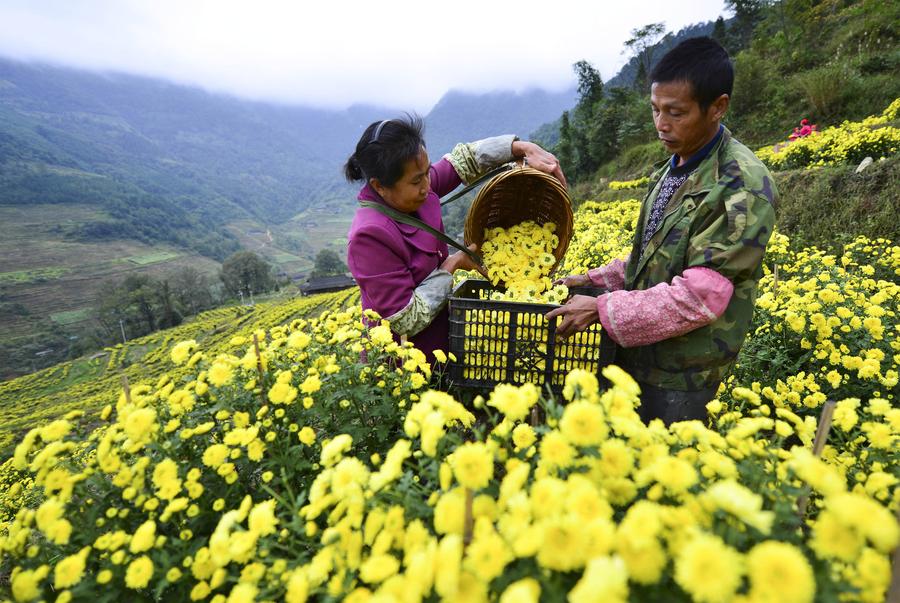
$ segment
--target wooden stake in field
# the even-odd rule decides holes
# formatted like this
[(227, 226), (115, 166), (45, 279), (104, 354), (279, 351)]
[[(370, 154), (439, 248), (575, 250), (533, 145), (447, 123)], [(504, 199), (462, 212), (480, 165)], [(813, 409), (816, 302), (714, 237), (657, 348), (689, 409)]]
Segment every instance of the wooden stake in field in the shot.
[(127, 404), (131, 404), (131, 399), (129, 382), (126, 374), (123, 373), (121, 376), (122, 383), (125, 399)]
[(260, 352), (258, 336), (255, 331), (253, 337), (257, 364), (261, 404), (264, 405), (266, 404), (264, 388), (264, 375)]
[(834, 410), (836, 405), (835, 401), (826, 401), (823, 407), (813, 445), (813, 452), (816, 457), (820, 457), (824, 448), (832, 423)]
[[(816, 434), (813, 445), (813, 456), (820, 457), (823, 450), (832, 424), (834, 410), (836, 403), (833, 401), (826, 401), (823, 407), (819, 420)], [(798, 513), (801, 520), (805, 517), (808, 503), (809, 494), (808, 491), (798, 499)]]
[(465, 495), (466, 496), (465, 503), (464, 528), (464, 536), (463, 541), (464, 547), (467, 547), (471, 542), (473, 535), (474, 520), (473, 513), (473, 491), (469, 488), (465, 488)]

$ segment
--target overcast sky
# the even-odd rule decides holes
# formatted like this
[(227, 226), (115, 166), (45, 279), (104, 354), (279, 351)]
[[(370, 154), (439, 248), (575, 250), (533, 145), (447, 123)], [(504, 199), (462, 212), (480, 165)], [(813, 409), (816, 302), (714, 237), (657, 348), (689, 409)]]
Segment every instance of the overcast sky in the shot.
[(661, 0), (600, 1), (558, 0), (497, 2), (489, 0), (412, 1), (298, 0), (0, 0), (0, 56), (95, 69), (150, 75), (249, 98), (337, 108), (360, 102), (427, 112), (449, 88), (480, 92), (496, 89), (521, 90), (532, 86), (558, 91), (575, 84), (571, 64), (585, 58), (608, 80), (629, 59), (621, 50), (632, 29), (653, 22), (663, 22), (672, 33), (687, 25), (715, 19), (724, 12), (723, 0), (699, 0), (679, 3)]

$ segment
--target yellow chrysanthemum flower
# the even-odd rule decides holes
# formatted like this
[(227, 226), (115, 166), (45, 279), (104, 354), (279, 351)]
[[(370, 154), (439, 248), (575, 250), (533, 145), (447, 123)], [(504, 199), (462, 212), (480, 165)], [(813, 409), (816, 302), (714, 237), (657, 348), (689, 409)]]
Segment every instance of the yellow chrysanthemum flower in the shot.
[(788, 543), (773, 541), (767, 541), (756, 545), (747, 553), (746, 559), (748, 576), (750, 580), (750, 596), (751, 600), (786, 601), (801, 603), (812, 602), (816, 591), (815, 577), (808, 561), (800, 550)]
[(125, 578), (125, 583), (127, 587), (135, 590), (144, 588), (149, 584), (154, 572), (154, 565), (150, 558), (145, 555), (143, 555), (130, 563), (127, 568)]
[(474, 490), (479, 490), (487, 485), (493, 476), (493, 456), (487, 446), (479, 442), (470, 442), (462, 445), (454, 451), (451, 462), (454, 475), (459, 483), (464, 487)]
[(681, 549), (675, 560), (675, 581), (699, 603), (724, 603), (731, 600), (741, 584), (744, 571), (743, 560), (739, 552), (725, 544), (719, 537), (709, 534), (701, 534), (693, 539)]

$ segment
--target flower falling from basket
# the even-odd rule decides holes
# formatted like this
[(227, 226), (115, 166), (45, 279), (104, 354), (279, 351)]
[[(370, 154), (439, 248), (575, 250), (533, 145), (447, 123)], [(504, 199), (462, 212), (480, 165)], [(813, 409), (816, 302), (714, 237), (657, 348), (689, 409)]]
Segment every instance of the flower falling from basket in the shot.
[[(464, 236), (466, 245), (476, 243), (480, 249), (491, 230), (496, 228), (509, 229), (524, 222), (530, 221), (537, 225), (553, 224), (555, 228), (553, 232), (557, 238), (557, 244), (551, 252), (555, 260), (547, 273), (551, 274), (564, 256), (573, 232), (573, 217), (570, 200), (567, 191), (555, 178), (532, 168), (523, 167), (510, 170), (492, 178), (479, 192), (472, 204), (466, 218)], [(497, 284), (505, 284), (504, 280)]]
[(506, 229), (498, 227), (488, 229), (481, 251), (492, 284), (506, 283), (506, 291), (490, 291), (490, 299), (501, 301), (515, 301), (537, 303), (563, 303), (569, 291), (564, 285), (554, 285), (548, 274), (557, 262), (553, 252), (559, 245), (559, 239), (555, 233), (556, 225), (550, 221), (541, 227), (530, 220)]

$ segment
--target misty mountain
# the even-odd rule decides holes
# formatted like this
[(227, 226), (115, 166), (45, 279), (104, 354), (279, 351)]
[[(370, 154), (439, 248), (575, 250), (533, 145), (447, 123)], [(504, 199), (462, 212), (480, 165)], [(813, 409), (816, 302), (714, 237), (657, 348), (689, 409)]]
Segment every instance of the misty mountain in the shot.
[[(53, 166), (113, 180), (195, 209), (228, 218), (244, 214), (270, 220), (288, 217), (307, 204), (307, 200), (344, 192), (335, 183), (333, 167), (340, 153), (342, 138), (353, 137), (360, 125), (382, 112), (374, 108), (356, 107), (346, 111), (330, 111), (256, 103), (152, 79), (120, 74), (99, 74), (56, 67), (0, 60), (0, 155), (5, 179), (27, 167)], [(29, 202), (15, 197), (4, 202)]]
[[(221, 227), (229, 221), (250, 217), (265, 223), (281, 222), (309, 207), (326, 205), (353, 196), (355, 188), (344, 181), (340, 169), (365, 127), (373, 121), (401, 114), (401, 109), (356, 105), (344, 110), (329, 110), (249, 101), (150, 78), (114, 73), (100, 73), (0, 59), (0, 203), (23, 205), (34, 203), (83, 203), (99, 205), (110, 217), (82, 227), (71, 236), (87, 238), (136, 238), (145, 242), (164, 241), (182, 245), (219, 259), (236, 248), (237, 242)], [(574, 90), (559, 94), (533, 90), (522, 93), (499, 92), (481, 95), (450, 91), (425, 118), (427, 143), (435, 158), (450, 149), (454, 143), (509, 131), (524, 136), (574, 103)]]
[(574, 105), (577, 99), (577, 90), (573, 87), (561, 92), (550, 92), (539, 89), (533, 89), (518, 93), (506, 91), (478, 94), (450, 91), (436, 104), (426, 117), (426, 138), (430, 153), (434, 157), (447, 152), (458, 142), (475, 140), (489, 136), (507, 133), (515, 134), (524, 139), (528, 139), (533, 131), (547, 121), (547, 116), (557, 116)]

